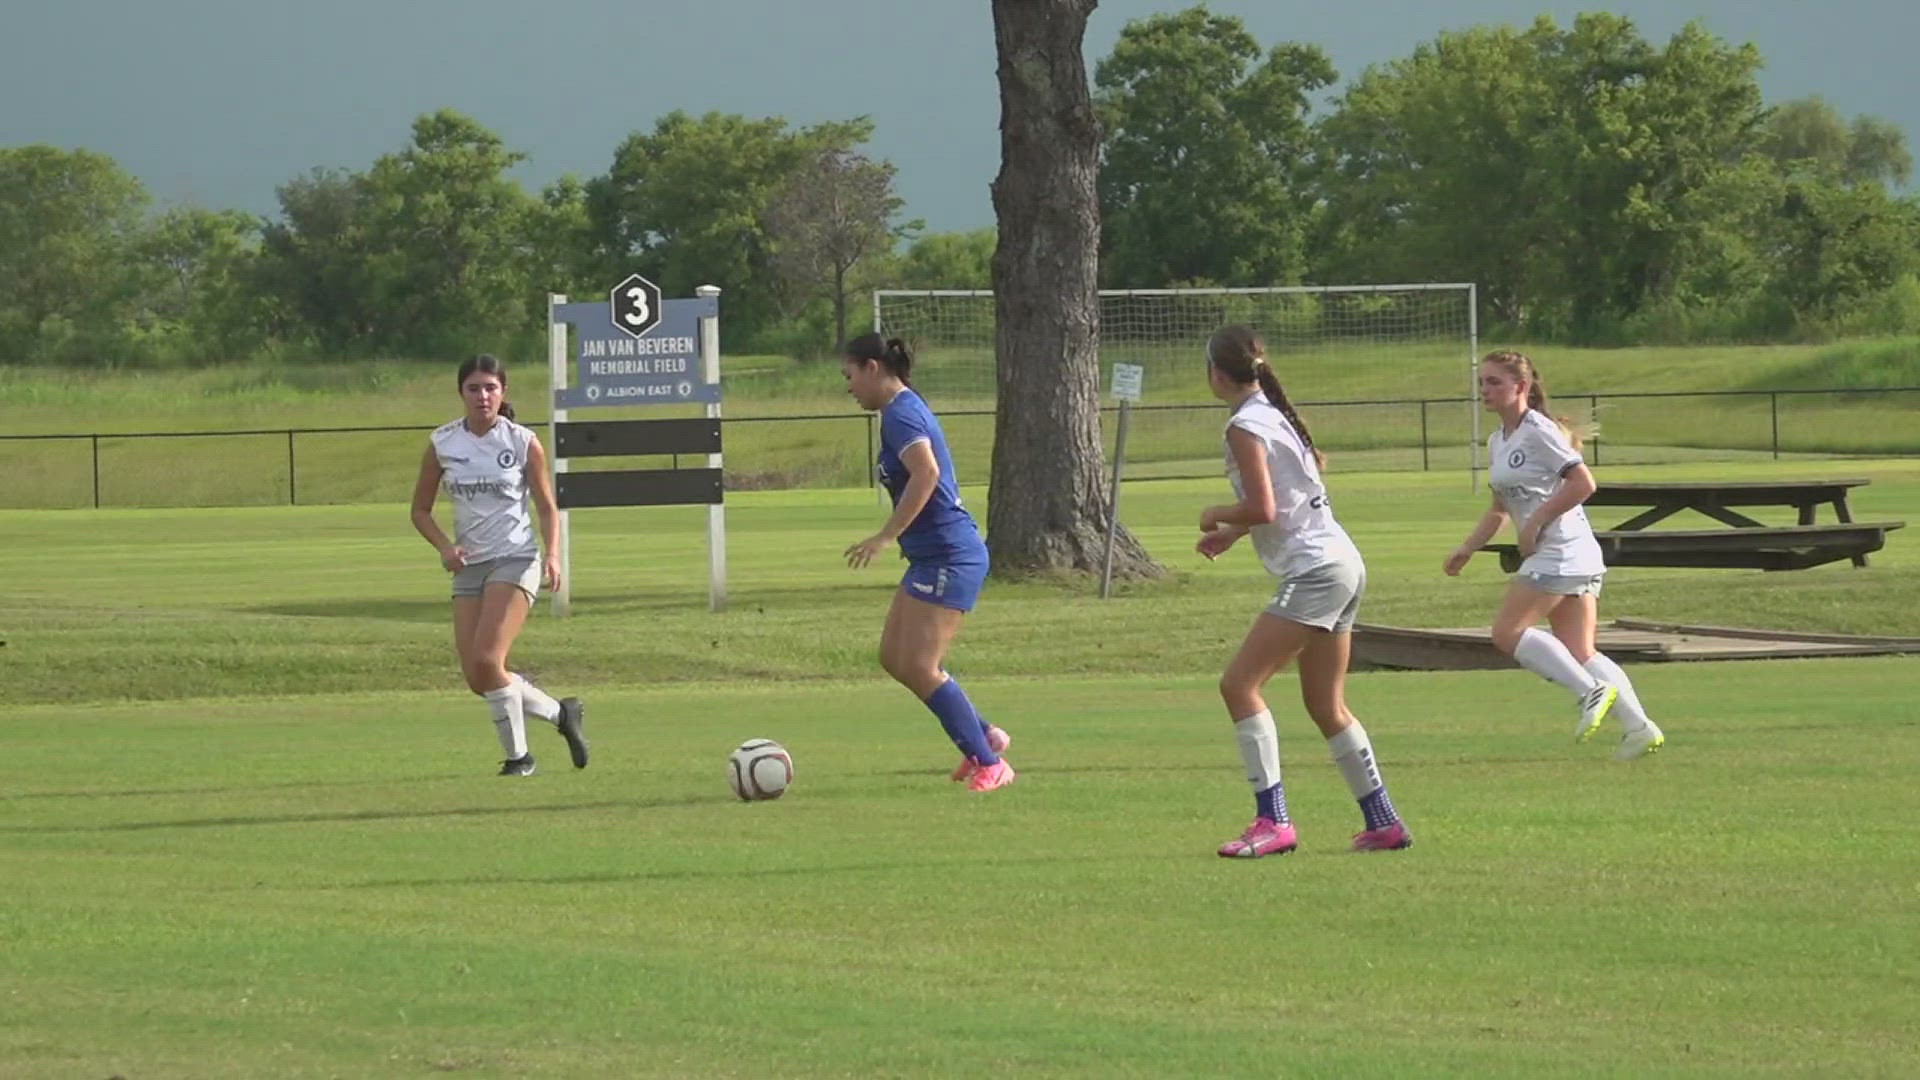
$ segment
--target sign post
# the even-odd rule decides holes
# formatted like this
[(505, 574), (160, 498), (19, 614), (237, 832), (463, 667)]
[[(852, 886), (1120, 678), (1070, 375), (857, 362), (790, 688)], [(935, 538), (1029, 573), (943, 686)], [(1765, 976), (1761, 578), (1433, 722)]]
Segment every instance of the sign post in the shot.
[[(549, 357), (553, 398), (550, 456), (559, 511), (558, 532), (561, 585), (554, 593), (554, 614), (565, 618), (571, 611), (570, 507), (707, 503), (710, 610), (721, 611), (725, 603), (725, 545), (721, 474), (718, 286), (700, 286), (695, 299), (664, 299), (656, 284), (634, 273), (609, 290), (606, 301), (569, 303), (563, 295), (549, 295)], [(569, 472), (569, 457), (674, 454), (706, 453), (706, 468)], [(686, 404), (704, 402), (706, 419), (571, 422), (571, 410), (598, 407)], [(578, 341), (569, 363), (569, 326)]]
[(1118, 517), (1118, 508), (1131, 406), (1141, 398), (1144, 366), (1117, 362), (1112, 366), (1111, 393), (1119, 402), (1113, 470), (1109, 502), (1109, 515), (1100, 592), (1102, 600), (1110, 597), (1113, 554)]

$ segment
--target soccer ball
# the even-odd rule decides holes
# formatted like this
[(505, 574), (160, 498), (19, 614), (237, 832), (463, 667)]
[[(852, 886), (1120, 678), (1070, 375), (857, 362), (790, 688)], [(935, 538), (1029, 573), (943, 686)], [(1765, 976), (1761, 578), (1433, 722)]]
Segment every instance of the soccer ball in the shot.
[(795, 774), (792, 759), (785, 747), (770, 739), (750, 739), (733, 751), (729, 759), (729, 781), (734, 794), (743, 801), (776, 800), (785, 792)]

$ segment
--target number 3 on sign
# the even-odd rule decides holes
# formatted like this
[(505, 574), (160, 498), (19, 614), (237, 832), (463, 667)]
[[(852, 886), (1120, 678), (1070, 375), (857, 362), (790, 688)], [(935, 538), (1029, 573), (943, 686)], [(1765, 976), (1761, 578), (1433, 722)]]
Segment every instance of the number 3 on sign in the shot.
[(624, 320), (635, 326), (641, 326), (647, 323), (652, 316), (648, 300), (647, 289), (636, 286), (628, 289), (625, 294), (632, 303), (632, 310), (623, 315)]

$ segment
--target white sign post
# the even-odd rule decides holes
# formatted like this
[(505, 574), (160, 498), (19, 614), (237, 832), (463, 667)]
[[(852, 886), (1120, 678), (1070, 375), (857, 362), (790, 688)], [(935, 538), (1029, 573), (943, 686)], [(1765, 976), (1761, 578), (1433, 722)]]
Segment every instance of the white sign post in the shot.
[(1144, 371), (1144, 366), (1117, 362), (1112, 366), (1111, 393), (1119, 402), (1119, 409), (1109, 507), (1109, 514), (1100, 595), (1103, 600), (1110, 596), (1113, 554), (1118, 518), (1118, 505), (1124, 462), (1131, 407), (1141, 396)]

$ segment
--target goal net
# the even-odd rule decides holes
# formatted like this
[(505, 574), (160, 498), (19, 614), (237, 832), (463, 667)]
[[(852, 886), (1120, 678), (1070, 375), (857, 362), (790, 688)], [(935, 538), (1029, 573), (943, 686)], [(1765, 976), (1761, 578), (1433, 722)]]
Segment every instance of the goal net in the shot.
[[(1103, 428), (1111, 454), (1116, 408), (1106, 394), (1113, 362), (1144, 366), (1144, 394), (1132, 414), (1126, 478), (1214, 477), (1221, 473), (1220, 429), (1224, 418), (1207, 387), (1204, 348), (1219, 326), (1241, 322), (1262, 334), (1270, 361), (1331, 467), (1347, 471), (1477, 467), (1478, 413), (1473, 390), (1477, 329), (1471, 283), (1213, 289), (1103, 290), (1099, 295)], [(877, 290), (873, 297), (875, 326), (885, 335), (906, 338), (915, 349), (914, 384), (934, 403), (965, 476), (982, 478), (991, 453), (995, 378), (993, 293), (985, 290)]]

